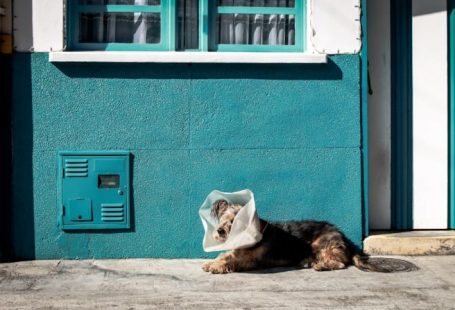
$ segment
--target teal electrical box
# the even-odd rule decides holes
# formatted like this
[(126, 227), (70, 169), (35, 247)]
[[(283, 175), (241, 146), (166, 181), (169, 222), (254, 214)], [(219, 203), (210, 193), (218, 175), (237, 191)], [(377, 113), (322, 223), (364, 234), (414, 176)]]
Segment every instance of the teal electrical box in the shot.
[(61, 205), (60, 222), (63, 230), (108, 229), (130, 229), (130, 175), (130, 152), (118, 151), (109, 152), (60, 152), (58, 157), (59, 161), (59, 193)]

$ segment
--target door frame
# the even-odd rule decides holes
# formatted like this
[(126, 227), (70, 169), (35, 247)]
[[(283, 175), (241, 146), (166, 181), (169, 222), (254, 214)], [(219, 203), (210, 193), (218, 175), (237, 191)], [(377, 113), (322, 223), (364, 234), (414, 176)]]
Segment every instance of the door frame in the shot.
[(448, 60), (449, 64), (448, 69), (448, 78), (449, 82), (448, 89), (448, 95), (449, 101), (448, 105), (449, 113), (448, 112), (449, 118), (448, 122), (449, 124), (449, 155), (449, 166), (448, 173), (449, 187), (448, 191), (449, 195), (448, 218), (448, 229), (455, 229), (455, 154), (455, 36), (455, 0), (447, 0), (448, 28)]
[(390, 4), (391, 14), (391, 135), (391, 157), (392, 161), (391, 168), (391, 228), (395, 230), (408, 230), (413, 228), (413, 126), (412, 69), (412, 0), (396, 1), (391, 0)]
[(362, 159), (361, 163), (362, 167), (362, 223), (363, 221), (362, 230), (362, 234), (365, 239), (369, 234), (369, 167), (368, 152), (369, 148), (368, 133), (368, 77), (368, 30), (367, 11), (368, 9), (367, 4), (367, 0), (362, 0), (362, 13), (361, 17), (362, 35), (361, 64), (361, 85), (362, 85), (360, 94), (361, 96), (361, 118), (362, 122), (361, 127), (361, 149)]

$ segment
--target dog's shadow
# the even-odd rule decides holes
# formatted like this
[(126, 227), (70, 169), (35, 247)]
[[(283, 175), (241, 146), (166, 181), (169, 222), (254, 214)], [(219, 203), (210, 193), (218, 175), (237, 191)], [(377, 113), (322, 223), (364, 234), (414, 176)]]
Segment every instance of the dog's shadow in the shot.
[[(421, 270), (418, 266), (411, 262), (402, 259), (386, 257), (369, 257), (368, 262), (381, 268), (383, 273), (409, 272)], [(270, 268), (253, 270), (249, 271), (244, 271), (241, 273), (262, 274), (268, 274), (281, 273), (309, 269), (313, 269), (306, 265), (304, 266), (276, 267)]]
[(283, 273), (287, 272), (296, 271), (304, 269), (309, 269), (311, 268), (303, 267), (304, 268), (295, 266), (293, 267), (276, 267), (261, 269), (253, 270), (243, 271), (240, 273), (251, 274), (268, 274)]

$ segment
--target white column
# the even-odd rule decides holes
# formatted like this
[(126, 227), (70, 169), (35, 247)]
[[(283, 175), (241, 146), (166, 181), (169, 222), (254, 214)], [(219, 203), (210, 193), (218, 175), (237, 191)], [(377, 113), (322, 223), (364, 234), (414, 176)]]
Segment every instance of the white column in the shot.
[(413, 148), (414, 154), (413, 163), (414, 167), (413, 200), (414, 207), (413, 212), (415, 229), (436, 229), (447, 228), (448, 214), (448, 180), (447, 176), (448, 172), (448, 128), (447, 65), (447, 13), (445, 0), (413, 0)]

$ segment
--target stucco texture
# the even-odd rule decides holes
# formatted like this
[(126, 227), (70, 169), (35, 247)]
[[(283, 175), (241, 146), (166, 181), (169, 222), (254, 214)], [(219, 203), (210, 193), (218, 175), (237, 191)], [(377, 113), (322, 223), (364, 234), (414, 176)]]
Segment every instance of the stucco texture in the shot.
[[(89, 64), (53, 64), (48, 62), (48, 53), (14, 55), (13, 129), (14, 145), (14, 207), (13, 211), (15, 255), (19, 258), (99, 258), (148, 257), (181, 258), (212, 256), (202, 251), (203, 228), (198, 216), (198, 208), (211, 190), (233, 191), (248, 188), (255, 193), (259, 216), (272, 220), (305, 219), (329, 220), (337, 225), (359, 246), (362, 238), (360, 123), (360, 60), (358, 55), (331, 57), (328, 64), (286, 65)], [(132, 155), (132, 228), (128, 230), (63, 232), (58, 225), (57, 169), (57, 153), (62, 150), (129, 150)]]

